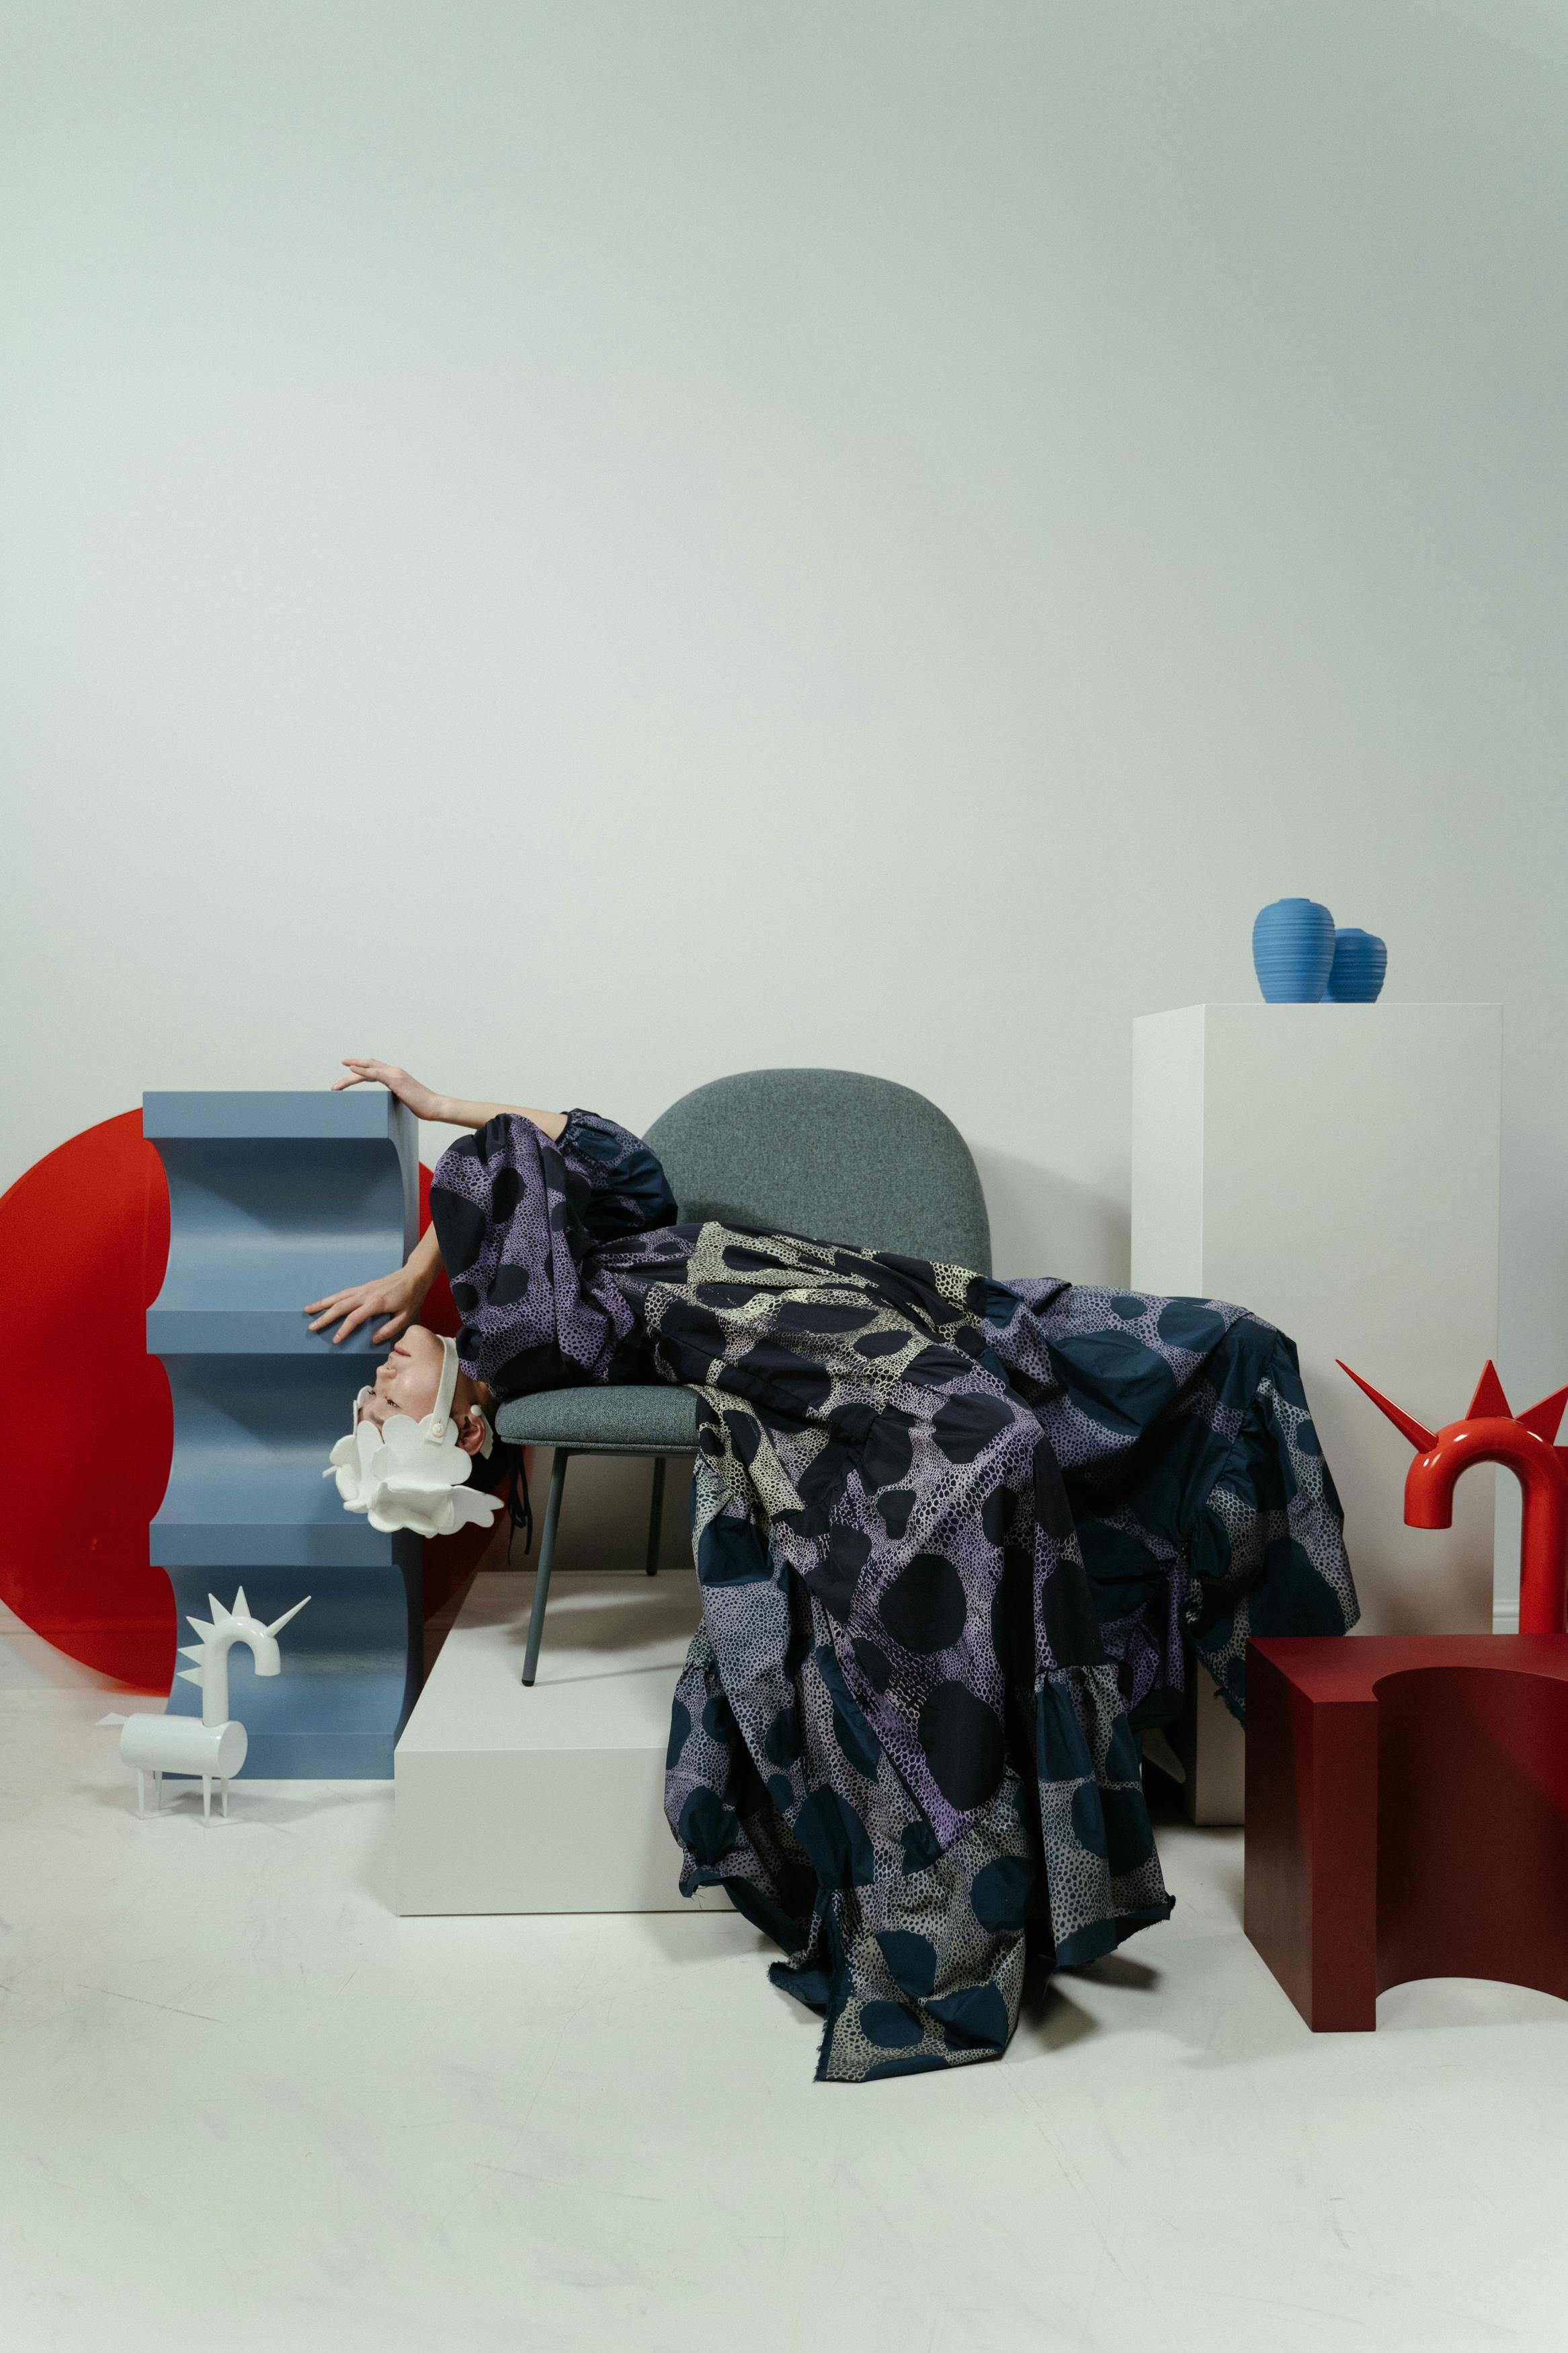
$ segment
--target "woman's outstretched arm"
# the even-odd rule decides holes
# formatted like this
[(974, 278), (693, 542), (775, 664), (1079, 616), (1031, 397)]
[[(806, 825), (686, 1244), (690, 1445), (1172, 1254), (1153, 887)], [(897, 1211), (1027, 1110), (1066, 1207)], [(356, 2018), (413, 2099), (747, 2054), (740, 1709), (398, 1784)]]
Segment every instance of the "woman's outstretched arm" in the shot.
[(383, 1084), (410, 1109), (416, 1118), (435, 1124), (449, 1124), (477, 1130), (498, 1115), (519, 1115), (528, 1119), (553, 1141), (559, 1138), (567, 1124), (567, 1114), (513, 1104), (467, 1101), (440, 1095), (398, 1067), (369, 1058), (345, 1058), (343, 1066), (352, 1075), (334, 1083), (334, 1092), (365, 1082)]
[[(374, 1314), (386, 1317), (372, 1336), (373, 1345), (392, 1340), (416, 1318), (421, 1303), (443, 1265), (435, 1227), (426, 1229), (403, 1267), (392, 1274), (353, 1285), (309, 1303), (304, 1312), (312, 1318), (311, 1332), (337, 1324), (332, 1345), (338, 1345)], [(370, 1058), (345, 1058), (344, 1067), (352, 1075), (335, 1082), (334, 1092), (364, 1082), (384, 1084), (419, 1120), (478, 1129), (497, 1114), (516, 1113), (529, 1120), (554, 1141), (567, 1126), (566, 1114), (517, 1106), (461, 1101), (439, 1095), (398, 1067)]]

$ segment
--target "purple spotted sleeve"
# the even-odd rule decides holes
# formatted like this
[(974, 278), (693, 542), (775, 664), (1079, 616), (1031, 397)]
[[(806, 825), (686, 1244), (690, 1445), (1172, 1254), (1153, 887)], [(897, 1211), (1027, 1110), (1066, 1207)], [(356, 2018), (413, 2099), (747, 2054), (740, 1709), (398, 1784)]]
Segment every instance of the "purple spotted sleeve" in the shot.
[(624, 1358), (637, 1332), (637, 1318), (610, 1273), (594, 1263), (596, 1193), (591, 1171), (611, 1166), (605, 1131), (638, 1150), (636, 1140), (585, 1113), (574, 1113), (559, 1145), (521, 1115), (503, 1114), (447, 1150), (434, 1172), (430, 1201), (432, 1219), (462, 1323), (457, 1344), (462, 1369), (502, 1395), (626, 1377)]

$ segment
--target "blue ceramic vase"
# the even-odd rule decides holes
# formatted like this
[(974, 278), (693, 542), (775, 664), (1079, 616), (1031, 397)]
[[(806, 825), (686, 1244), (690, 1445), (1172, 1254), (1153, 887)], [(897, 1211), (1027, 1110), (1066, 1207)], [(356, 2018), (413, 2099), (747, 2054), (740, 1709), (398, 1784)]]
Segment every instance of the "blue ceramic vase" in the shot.
[(1327, 987), (1328, 1002), (1343, 1003), (1374, 1003), (1380, 993), (1386, 971), (1387, 951), (1384, 940), (1359, 928), (1346, 927), (1338, 929)]
[(1255, 920), (1252, 937), (1253, 960), (1263, 998), (1269, 1003), (1317, 1003), (1323, 997), (1334, 955), (1336, 936), (1332, 915), (1323, 904), (1303, 898), (1286, 898), (1264, 907)]

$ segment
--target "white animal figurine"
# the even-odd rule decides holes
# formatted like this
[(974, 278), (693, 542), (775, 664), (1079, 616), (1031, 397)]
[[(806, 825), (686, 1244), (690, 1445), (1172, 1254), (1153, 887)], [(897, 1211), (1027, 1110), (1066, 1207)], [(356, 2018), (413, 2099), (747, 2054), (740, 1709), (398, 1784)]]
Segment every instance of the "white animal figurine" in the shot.
[(102, 1718), (103, 1724), (121, 1725), (121, 1758), (136, 1770), (139, 1815), (145, 1812), (145, 1775), (153, 1774), (155, 1810), (161, 1810), (162, 1776), (166, 1771), (202, 1778), (204, 1818), (209, 1820), (213, 1780), (219, 1780), (223, 1818), (228, 1818), (228, 1781), (244, 1765), (248, 1740), (243, 1723), (229, 1717), (227, 1653), (235, 1641), (245, 1641), (252, 1651), (258, 1676), (277, 1676), (281, 1664), (277, 1634), (308, 1603), (308, 1596), (268, 1626), (251, 1615), (241, 1586), (230, 1610), (210, 1593), (211, 1622), (192, 1616), (188, 1621), (201, 1640), (181, 1649), (180, 1655), (196, 1662), (180, 1673), (202, 1688), (202, 1719), (147, 1713)]

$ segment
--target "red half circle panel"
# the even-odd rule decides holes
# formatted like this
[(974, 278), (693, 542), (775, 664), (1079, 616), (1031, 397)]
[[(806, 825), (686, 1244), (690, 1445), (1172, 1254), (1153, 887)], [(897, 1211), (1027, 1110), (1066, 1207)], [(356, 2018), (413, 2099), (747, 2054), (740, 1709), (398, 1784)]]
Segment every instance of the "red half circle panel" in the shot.
[(161, 1286), (168, 1250), (169, 1216), (164, 1172), (134, 1110), (74, 1136), (34, 1166), (0, 1198), (0, 1283), (12, 1344), (0, 1351), (0, 1414), (29, 1457), (33, 1473), (9, 1494), (0, 1528), (0, 1596), (27, 1625), (78, 1662), (147, 1692), (168, 1691), (176, 1644), (174, 1602), (166, 1577), (149, 1561), (148, 1522), (160, 1505), (170, 1469), (173, 1414), (162, 1366), (145, 1355), (145, 1311)]

